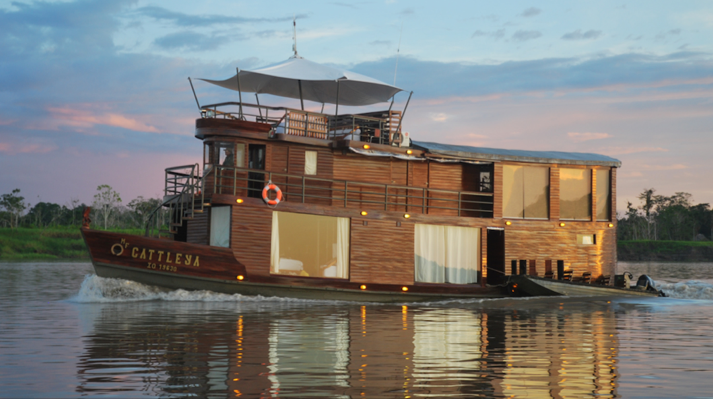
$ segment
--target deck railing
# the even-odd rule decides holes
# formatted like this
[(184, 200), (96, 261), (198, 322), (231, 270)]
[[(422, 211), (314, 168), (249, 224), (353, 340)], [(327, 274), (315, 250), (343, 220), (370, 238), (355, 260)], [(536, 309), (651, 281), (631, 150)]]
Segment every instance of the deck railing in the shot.
[[(390, 110), (358, 114), (330, 115), (282, 107), (274, 107), (254, 104), (233, 102), (228, 102), (201, 106), (201, 112), (202, 118), (218, 118), (267, 123), (273, 126), (271, 134), (283, 134), (331, 140), (348, 140), (363, 141), (380, 144), (397, 145), (401, 144), (403, 140), (400, 127), (402, 112)], [(231, 112), (228, 107), (239, 107)]]
[(281, 189), (284, 201), (332, 206), (348, 208), (375, 209), (416, 213), (487, 218), (493, 218), (493, 194), (489, 192), (475, 192), (447, 190), (397, 185), (328, 179), (314, 177), (223, 166), (214, 166), (212, 173), (203, 178), (204, 192), (261, 198), (263, 188), (267, 182), (273, 182)]

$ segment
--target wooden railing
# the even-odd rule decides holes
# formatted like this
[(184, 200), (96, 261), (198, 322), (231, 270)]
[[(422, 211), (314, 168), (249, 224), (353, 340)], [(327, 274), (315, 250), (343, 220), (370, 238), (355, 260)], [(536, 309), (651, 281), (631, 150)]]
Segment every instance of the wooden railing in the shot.
[[(357, 114), (331, 115), (281, 107), (273, 107), (244, 103), (229, 102), (202, 106), (202, 118), (212, 118), (237, 119), (272, 124), (272, 134), (282, 134), (332, 140), (349, 140), (362, 141), (381, 144), (400, 144), (402, 140), (400, 125), (402, 112), (390, 110)], [(221, 110), (217, 108), (226, 109), (231, 106), (239, 106), (238, 111), (233, 112)]]
[(488, 218), (493, 218), (493, 194), (488, 192), (476, 192), (458, 191), (373, 183), (327, 179), (298, 175), (270, 172), (264, 172), (251, 169), (215, 166), (212, 173), (203, 179), (203, 193), (225, 194), (261, 198), (262, 188), (267, 182), (273, 182), (281, 189), (284, 201), (350, 208), (374, 209), (415, 213)]

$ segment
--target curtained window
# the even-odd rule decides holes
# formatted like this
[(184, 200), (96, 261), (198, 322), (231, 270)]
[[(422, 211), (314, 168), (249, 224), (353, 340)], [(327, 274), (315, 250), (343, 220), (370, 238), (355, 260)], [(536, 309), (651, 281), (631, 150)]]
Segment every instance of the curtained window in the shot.
[(271, 257), (271, 273), (276, 274), (309, 277), (349, 278), (350, 218), (345, 218), (273, 211), (272, 218)]
[(416, 282), (467, 284), (477, 282), (477, 274), (479, 267), (480, 230), (477, 228), (416, 224), (414, 240)]
[(210, 242), (210, 246), (229, 247), (230, 232), (231, 208), (230, 206), (217, 206), (211, 208)]
[(574, 220), (591, 220), (591, 169), (572, 169), (562, 168), (560, 171), (560, 218)]
[(503, 165), (503, 216), (509, 218), (520, 218), (547, 219), (549, 216), (549, 168), (541, 167)]
[(317, 151), (305, 151), (305, 168), (304, 175), (317, 175)]
[(598, 169), (596, 172), (596, 196), (597, 220), (604, 221), (610, 220), (611, 210), (611, 197), (610, 170), (606, 169)]

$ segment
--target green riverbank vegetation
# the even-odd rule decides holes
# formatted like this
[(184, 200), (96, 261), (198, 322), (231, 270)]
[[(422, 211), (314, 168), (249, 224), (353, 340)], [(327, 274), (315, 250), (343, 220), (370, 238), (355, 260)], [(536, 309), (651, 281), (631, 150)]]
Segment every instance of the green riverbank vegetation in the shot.
[[(0, 261), (46, 260), (69, 259), (89, 259), (89, 255), (80, 232), (84, 209), (88, 206), (75, 198), (63, 205), (46, 202), (39, 202), (33, 206), (26, 202), (19, 188), (0, 196)], [(90, 217), (92, 221), (91, 228), (132, 234), (143, 235), (151, 214), (158, 210), (151, 220), (151, 226), (155, 231), (166, 224), (168, 216), (164, 209), (160, 208), (161, 200), (157, 198), (145, 199), (141, 196), (129, 202), (126, 206), (122, 205), (121, 196), (108, 185), (101, 185), (97, 189), (92, 206)]]
[[(618, 260), (672, 260), (713, 261), (713, 243), (710, 238), (713, 231), (713, 212), (708, 204), (693, 204), (691, 194), (680, 192), (671, 196), (657, 195), (654, 189), (645, 189), (638, 198), (642, 202), (637, 206), (627, 202), (627, 211), (618, 220)], [(0, 196), (0, 261), (55, 259), (88, 259), (88, 254), (79, 230), (86, 205), (75, 198), (63, 205), (39, 201), (34, 207), (25, 202), (18, 188), (11, 192)], [(145, 199), (141, 196), (123, 205), (120, 194), (107, 185), (101, 185), (97, 189), (92, 206), (92, 228), (142, 235), (153, 211), (159, 209), (151, 220), (151, 226), (156, 230), (166, 224), (168, 215), (160, 206), (160, 198)]]

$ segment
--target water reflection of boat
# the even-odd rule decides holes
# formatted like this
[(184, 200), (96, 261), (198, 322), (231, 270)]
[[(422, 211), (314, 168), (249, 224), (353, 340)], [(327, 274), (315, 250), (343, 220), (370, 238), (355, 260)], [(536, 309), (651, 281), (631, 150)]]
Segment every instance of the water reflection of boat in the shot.
[(596, 284), (582, 281), (558, 280), (525, 275), (510, 276), (509, 287), (510, 291), (516, 294), (522, 294), (534, 296), (551, 296), (555, 295), (576, 296), (649, 296), (653, 297), (666, 296), (664, 292), (655, 288), (652, 280), (647, 275), (641, 275), (635, 285), (616, 286)]
[[(201, 117), (196, 120), (195, 135), (203, 143), (203, 164), (166, 168), (164, 205), (171, 211), (170, 240), (103, 232), (82, 228), (98, 276), (129, 279), (158, 286), (268, 296), (388, 302), (428, 301), (433, 299), (502, 297), (508, 274), (553, 275), (553, 264), (575, 274), (613, 275), (616, 261), (615, 181), (619, 160), (595, 154), (507, 150), (411, 141), (402, 127), (404, 111), (360, 109), (357, 113), (339, 113), (339, 106), (365, 107), (392, 99), (401, 89), (352, 72), (333, 69), (294, 56), (284, 63), (253, 71), (241, 71), (225, 81), (208, 81), (239, 92), (241, 101), (199, 105)], [(300, 100), (300, 109), (259, 105), (258, 92)], [(304, 99), (323, 104), (320, 112), (305, 110)], [(255, 93), (256, 105), (242, 100), (244, 93)], [(335, 113), (324, 113), (324, 104), (335, 104)]]
[(580, 308), (563, 308), (564, 303), (536, 304), (529, 308), (490, 304), (484, 309), (363, 306), (302, 305), (264, 304), (258, 308), (251, 305), (196, 304), (138, 305), (130, 312), (124, 307), (107, 306), (95, 321), (93, 331), (83, 339), (84, 352), (78, 365), (79, 393), (96, 394), (115, 392), (150, 392), (161, 395), (178, 395), (264, 397), (415, 397), (429, 395), (436, 397), (518, 397), (526, 393), (531, 397), (617, 397), (618, 345), (615, 313), (595, 303), (583, 303)]

